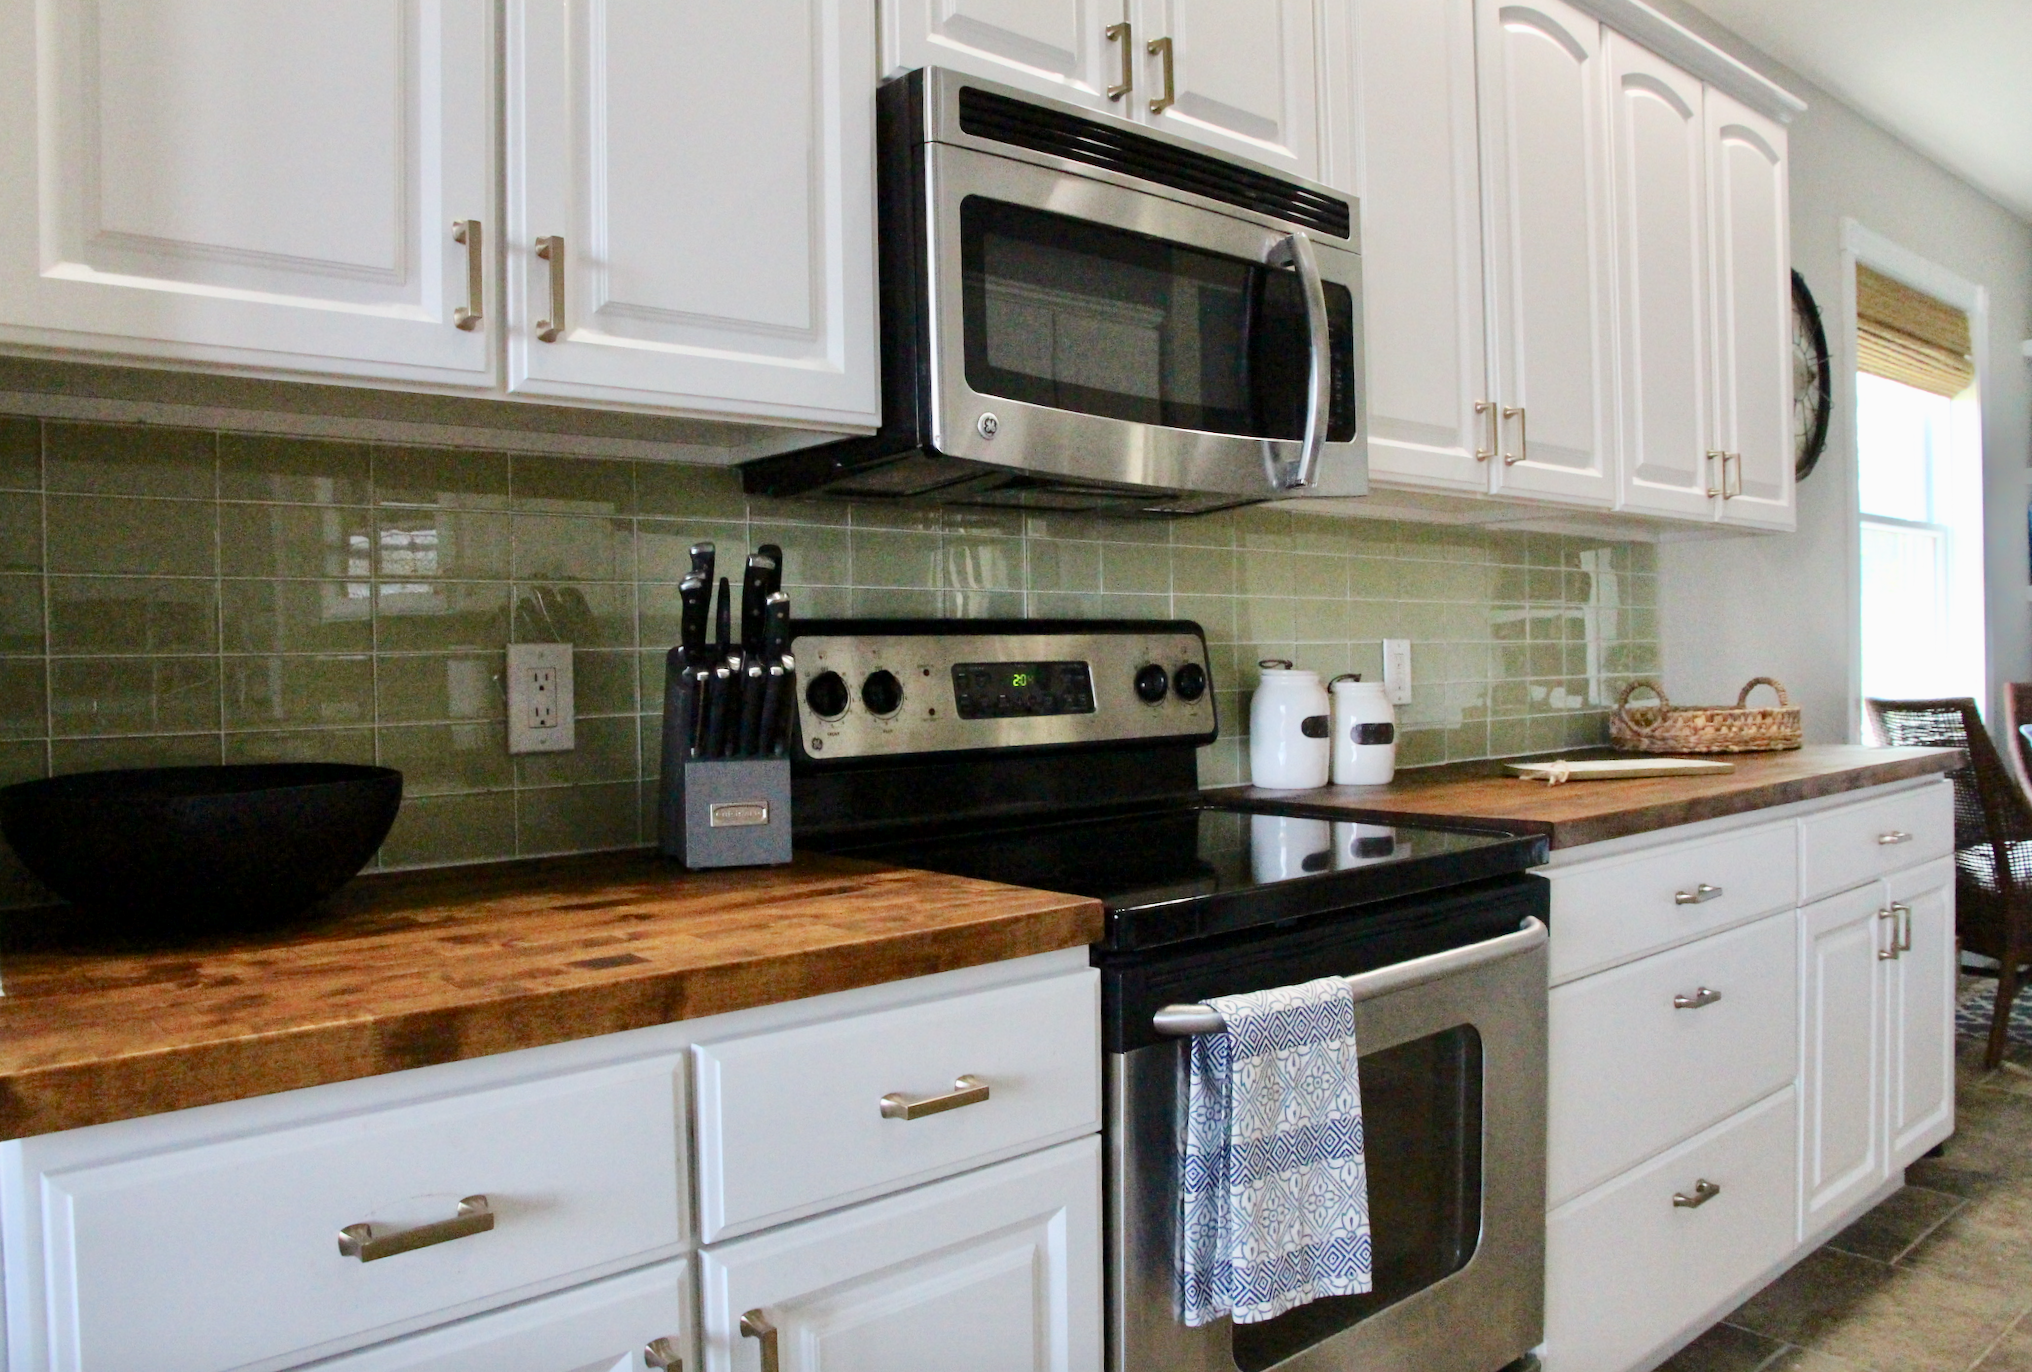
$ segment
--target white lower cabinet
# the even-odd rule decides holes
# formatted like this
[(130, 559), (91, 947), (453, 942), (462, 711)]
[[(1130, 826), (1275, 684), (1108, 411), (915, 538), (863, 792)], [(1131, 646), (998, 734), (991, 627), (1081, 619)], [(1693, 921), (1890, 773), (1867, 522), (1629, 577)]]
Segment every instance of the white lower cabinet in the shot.
[(1089, 1137), (880, 1200), (705, 1249), (701, 1257), (703, 1366), (711, 1372), (926, 1372), (963, 1366), (970, 1372), (1098, 1372), (1102, 1365), (1099, 1247), (1100, 1186), (1098, 1138)]
[(1552, 885), (1548, 1138), (1547, 1372), (1635, 1372), (1652, 1367), (1897, 1185), (1903, 1168), (1953, 1132), (1954, 884), (1951, 784), (1940, 780), (1806, 803), (1756, 818), (1715, 821), (1647, 843), (1625, 841), (1566, 852), (1545, 872)]

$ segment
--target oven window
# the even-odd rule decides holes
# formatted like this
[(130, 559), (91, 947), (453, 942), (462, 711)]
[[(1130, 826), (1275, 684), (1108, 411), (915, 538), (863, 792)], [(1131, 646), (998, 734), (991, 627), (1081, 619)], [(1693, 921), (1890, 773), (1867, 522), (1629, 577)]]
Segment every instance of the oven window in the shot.
[(1233, 1358), (1241, 1372), (1260, 1372), (1461, 1269), (1474, 1254), (1481, 1229), (1482, 1053), (1479, 1032), (1464, 1025), (1359, 1058), (1373, 1248), (1373, 1291), (1359, 1296), (1323, 1297), (1266, 1322), (1233, 1326)]
[[(1309, 355), (1302, 294), (1296, 273), (1030, 207), (970, 195), (961, 204), (965, 369), (974, 391), (1051, 408), (1148, 424), (1262, 438), (1299, 439), (1303, 432)], [(1326, 288), (1333, 381), (1327, 437), (1342, 442), (1353, 439), (1353, 297), (1345, 286), (1328, 281)]]

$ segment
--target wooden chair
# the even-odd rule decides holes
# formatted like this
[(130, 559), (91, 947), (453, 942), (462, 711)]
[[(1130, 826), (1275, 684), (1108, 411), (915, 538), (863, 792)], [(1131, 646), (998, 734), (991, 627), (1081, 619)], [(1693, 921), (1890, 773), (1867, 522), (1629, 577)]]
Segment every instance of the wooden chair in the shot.
[(2032, 741), (2028, 741), (2023, 732), (2024, 726), (2032, 725), (2032, 683), (2006, 683), (2004, 702), (2008, 759), (2021, 786), (2032, 796)]
[(2032, 960), (2032, 800), (2011, 773), (1982, 723), (1972, 698), (1900, 701), (1868, 699), (1866, 713), (1878, 738), (1888, 746), (1952, 747), (1964, 753), (1964, 765), (1949, 774), (1955, 789), (1956, 932), (1962, 948), (1998, 961), (1998, 987), (1984, 1063), (1992, 1070), (2002, 1061), (2010, 1010)]

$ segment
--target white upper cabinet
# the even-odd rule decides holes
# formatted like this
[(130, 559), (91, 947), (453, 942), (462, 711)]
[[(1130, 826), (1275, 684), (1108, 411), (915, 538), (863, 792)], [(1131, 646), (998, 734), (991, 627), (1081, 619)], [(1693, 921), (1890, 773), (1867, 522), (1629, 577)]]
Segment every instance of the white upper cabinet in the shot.
[(1311, 179), (1319, 178), (1320, 32), (1326, 0), (1138, 0), (1133, 7), (1134, 40), (1141, 52), (1133, 99), (1136, 116), (1152, 126), (1285, 173)]
[(1141, 56), (1126, 22), (1125, 0), (884, 0), (881, 10), (881, 69), (885, 78), (930, 65), (958, 69), (1098, 111), (1129, 114), (1125, 84), (1132, 84)]
[(1563, 0), (1535, 0), (1515, 4), (1478, 0), (1479, 60), (1490, 275), (1491, 337), (1502, 459), (1496, 489), (1570, 503), (1609, 505), (1614, 500), (1611, 271), (1601, 25)]
[(1721, 474), (1708, 460), (1712, 414), (1705, 182), (1707, 141), (1703, 119), (1702, 83), (1618, 34), (1607, 35), (1618, 298), (1622, 506), (1633, 511), (1700, 518), (1713, 514), (1710, 486)]
[(873, 109), (875, 17), (871, 0), (754, 0), (738, 5), (644, 0), (511, 0), (507, 10), (507, 289), (509, 389), (622, 406), (765, 415), (819, 423), (874, 424), (879, 418), (875, 340)]
[[(493, 384), (492, 293), (494, 71), (490, 5), (484, 0), (305, 0), (289, 5), (250, 5), (230, 0), (0, 0), (0, 342), (26, 348), (84, 350), (226, 365), (262, 372), (363, 376), (464, 387)], [(455, 242), (453, 221), (478, 221), (480, 233)]]
[(1488, 490), (1492, 417), (1476, 407), (1488, 400), (1472, 5), (1466, 0), (1356, 0), (1359, 132), (1355, 188), (1361, 204), (1370, 474), (1390, 484), (1470, 491)]
[(1705, 94), (1714, 290), (1717, 392), (1716, 448), (1732, 454), (1720, 517), (1724, 522), (1789, 530), (1795, 527), (1794, 455), (1791, 407), (1791, 306), (1786, 141), (1783, 127), (1711, 86)]

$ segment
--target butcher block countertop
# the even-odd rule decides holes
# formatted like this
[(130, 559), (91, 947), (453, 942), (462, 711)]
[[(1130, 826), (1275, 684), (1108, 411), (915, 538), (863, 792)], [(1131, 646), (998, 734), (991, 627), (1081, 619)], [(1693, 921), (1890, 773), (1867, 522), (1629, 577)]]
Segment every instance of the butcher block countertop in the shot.
[[(1340, 817), (1456, 825), (1546, 835), (1553, 850), (1572, 847), (1953, 770), (1962, 763), (1959, 750), (1822, 745), (1784, 752), (1726, 755), (1737, 770), (1730, 774), (1609, 781), (1574, 781), (1553, 785), (1513, 776), (1494, 760), (1404, 770), (1390, 785), (1277, 791), (1248, 787), (1229, 788), (1213, 794), (1306, 807)], [(1603, 749), (1587, 749), (1552, 755), (1569, 758), (1634, 756)]]
[(1088, 944), (1104, 932), (1098, 901), (839, 858), (803, 855), (787, 867), (687, 873), (647, 854), (632, 853), (359, 878), (309, 923), (286, 932), (159, 950), (72, 946), (48, 932), (49, 912), (0, 913), (0, 1139), (19, 1137), (677, 1021)]

